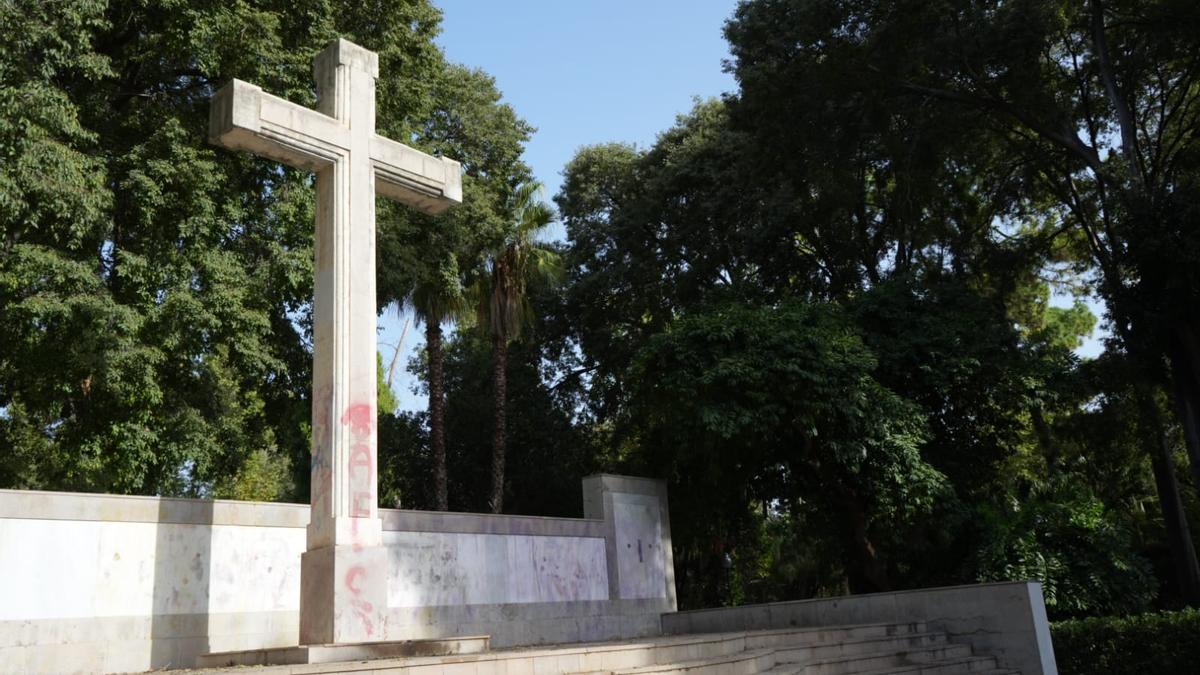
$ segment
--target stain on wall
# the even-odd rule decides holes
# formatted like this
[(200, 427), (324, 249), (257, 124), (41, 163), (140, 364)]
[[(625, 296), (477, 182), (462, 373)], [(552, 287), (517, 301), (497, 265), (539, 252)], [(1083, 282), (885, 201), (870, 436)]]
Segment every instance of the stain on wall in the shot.
[(389, 607), (413, 607), (476, 604), (540, 603), (608, 599), (608, 581), (604, 542), (601, 538), (578, 537), (400, 532), (384, 532), (384, 542), (389, 551)]

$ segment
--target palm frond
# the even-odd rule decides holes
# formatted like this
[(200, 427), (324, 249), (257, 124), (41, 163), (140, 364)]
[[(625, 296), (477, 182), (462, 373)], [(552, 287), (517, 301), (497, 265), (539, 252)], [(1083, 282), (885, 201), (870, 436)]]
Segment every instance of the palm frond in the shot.
[(533, 312), (528, 297), (529, 287), (555, 286), (566, 276), (561, 258), (551, 245), (536, 241), (536, 236), (555, 220), (554, 209), (542, 200), (544, 189), (540, 183), (532, 182), (518, 185), (507, 200), (511, 230), (502, 243), (488, 253), (487, 259), (473, 278), (469, 292), (478, 315), (478, 326), (494, 338), (508, 341), (518, 338), (523, 330), (531, 327)]

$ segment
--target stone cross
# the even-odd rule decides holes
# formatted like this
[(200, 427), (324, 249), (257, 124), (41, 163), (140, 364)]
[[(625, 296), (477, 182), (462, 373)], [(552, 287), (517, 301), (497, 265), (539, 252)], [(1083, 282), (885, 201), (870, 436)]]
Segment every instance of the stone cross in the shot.
[(300, 644), (330, 644), (386, 639), (387, 557), (377, 505), (375, 193), (435, 214), (461, 202), (460, 163), (431, 156), (375, 134), (375, 82), (378, 75), (378, 54), (339, 39), (314, 58), (318, 103), (316, 112), (263, 92), (261, 88), (235, 79), (215, 94), (210, 113), (210, 142), (232, 149), (245, 150), (316, 174), (316, 202), (311, 514), (301, 568)]

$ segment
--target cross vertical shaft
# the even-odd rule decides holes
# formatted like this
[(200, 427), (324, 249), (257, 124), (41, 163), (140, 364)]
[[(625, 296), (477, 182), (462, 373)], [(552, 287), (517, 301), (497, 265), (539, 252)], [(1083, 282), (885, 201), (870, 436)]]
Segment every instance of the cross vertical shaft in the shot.
[(308, 531), (308, 550), (337, 546), (380, 546), (381, 530), (377, 509), (376, 460), (376, 392), (375, 191), (369, 143), (374, 132), (374, 93), (377, 70), (375, 55), (360, 48), (349, 49), (346, 43), (334, 43), (314, 60), (319, 111), (341, 122), (349, 131), (349, 147), (342, 158), (316, 172), (316, 229), (314, 321), (312, 515)]
[(319, 107), (316, 112), (265, 93), (259, 88), (236, 79), (215, 94), (210, 115), (210, 141), (225, 147), (250, 151), (316, 173), (315, 289), (313, 308), (314, 342), (312, 423), (311, 510), (306, 549), (301, 561), (300, 644), (353, 643), (386, 639), (388, 553), (382, 545), (382, 525), (377, 505), (375, 223), (375, 193), (436, 214), (462, 201), (460, 164), (450, 159), (433, 157), (375, 134), (375, 82), (378, 75), (378, 55), (344, 40), (336, 40), (313, 60)]

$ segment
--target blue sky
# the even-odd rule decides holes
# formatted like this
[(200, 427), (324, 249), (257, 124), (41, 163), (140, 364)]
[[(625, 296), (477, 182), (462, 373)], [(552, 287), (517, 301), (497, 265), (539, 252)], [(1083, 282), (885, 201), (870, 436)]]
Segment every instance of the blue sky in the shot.
[[(439, 43), (449, 60), (485, 70), (494, 77), (505, 101), (537, 129), (524, 154), (537, 179), (547, 187), (547, 200), (559, 190), (562, 168), (580, 146), (614, 140), (646, 145), (692, 107), (693, 97), (712, 97), (735, 89), (734, 80), (721, 69), (729, 51), (720, 31), (736, 5), (736, 0), (519, 0), (501, 3), (484, 0), (433, 0), (445, 13)], [(403, 370), (414, 350), (423, 348), (423, 327), (409, 325), (393, 384), (403, 410), (424, 410), (427, 398), (412, 394), (412, 378)], [(381, 320), (380, 349), (387, 365), (406, 319), (390, 310)], [(561, 239), (562, 229), (556, 225), (551, 236)]]
[[(507, 103), (538, 129), (526, 149), (525, 158), (547, 190), (547, 200), (559, 190), (562, 168), (580, 146), (620, 140), (647, 146), (699, 97), (712, 97), (736, 89), (734, 79), (721, 68), (729, 53), (721, 32), (724, 21), (732, 14), (737, 0), (516, 0), (502, 3), (484, 0), (433, 0), (445, 13), (439, 43), (449, 60), (485, 70), (493, 76)], [(393, 384), (403, 410), (424, 410), (428, 404), (425, 396), (412, 394), (413, 379), (405, 370), (409, 358), (424, 345), (423, 328), (409, 324), (402, 346)], [(390, 311), (380, 319), (380, 350), (388, 364), (407, 318)], [(1100, 331), (1078, 351), (1092, 357), (1101, 351)], [(1072, 299), (1055, 295), (1053, 305), (1069, 305)], [(562, 229), (555, 224), (551, 237), (562, 238)], [(1092, 312), (1099, 315), (1103, 308), (1091, 301)]]

